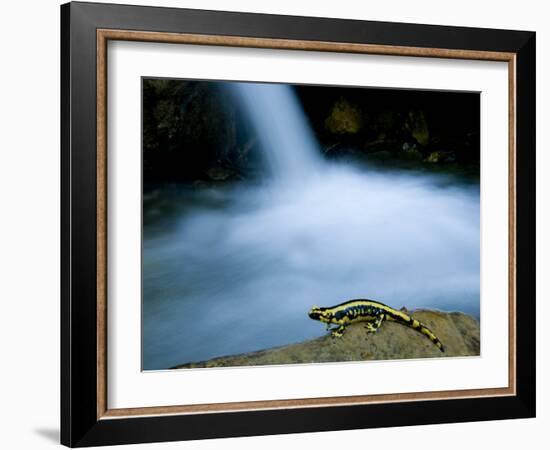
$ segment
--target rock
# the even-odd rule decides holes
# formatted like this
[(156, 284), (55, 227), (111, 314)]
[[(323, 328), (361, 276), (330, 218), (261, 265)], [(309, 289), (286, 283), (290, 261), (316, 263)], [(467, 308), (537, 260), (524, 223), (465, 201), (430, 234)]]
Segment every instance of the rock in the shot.
[(412, 160), (418, 160), (422, 158), (422, 154), (421, 153), (418, 149), (416, 144), (410, 144), (406, 142), (402, 145), (402, 150), (403, 150), (400, 156), (401, 156), (405, 159)]
[(227, 180), (231, 178), (235, 175), (234, 172), (226, 168), (220, 166), (216, 166), (209, 169), (208, 168), (207, 174), (210, 179), (216, 181), (223, 181)]
[(382, 150), (374, 152), (368, 154), (368, 158), (377, 161), (386, 161), (390, 160), (395, 156), (389, 151), (385, 150)]
[(425, 146), (430, 142), (430, 135), (427, 122), (424, 113), (421, 111), (410, 111), (408, 115), (407, 126), (411, 133), (414, 138), (420, 145)]
[(333, 106), (329, 115), (325, 121), (325, 126), (326, 130), (333, 134), (343, 135), (348, 134), (357, 134), (363, 127), (363, 115), (360, 109), (350, 103), (346, 99), (341, 98)]
[(323, 149), (323, 151), (325, 154), (329, 154), (337, 152), (340, 150), (341, 150), (343, 144), (339, 142), (335, 143), (333, 143), (329, 145), (326, 145)]
[[(480, 324), (475, 318), (460, 312), (448, 313), (430, 310), (417, 310), (410, 313), (413, 317), (426, 325), (438, 336), (445, 348), (444, 354), (427, 338), (415, 330), (394, 322), (384, 322), (378, 333), (367, 333), (362, 323), (349, 326), (342, 338), (334, 338), (328, 333), (322, 337), (295, 344), (248, 353), (211, 359), (211, 360), (180, 365), (173, 368), (216, 367), (310, 363), (423, 358), (469, 356), (478, 356), (480, 352)], [(320, 328), (324, 325), (319, 323)]]
[(244, 134), (238, 127), (236, 108), (232, 103), (227, 101), (224, 91), (215, 83), (160, 79), (145, 79), (143, 87), (143, 162), (144, 178), (149, 179), (156, 178), (183, 181), (190, 181), (204, 176), (209, 169), (218, 165), (218, 161), (236, 160), (239, 143), (239, 133)]
[(438, 163), (450, 161), (454, 159), (453, 155), (452, 155), (448, 152), (438, 151), (434, 151), (429, 154), (425, 161), (429, 163)]
[(371, 124), (371, 128), (378, 134), (380, 138), (385, 138), (387, 134), (395, 134), (396, 129), (398, 129), (402, 120), (400, 116), (399, 112), (393, 111), (382, 111), (375, 115), (373, 119)]
[(237, 148), (237, 160), (242, 161), (247, 161), (250, 152), (253, 147), (257, 145), (257, 140), (255, 137), (251, 137), (241, 146)]

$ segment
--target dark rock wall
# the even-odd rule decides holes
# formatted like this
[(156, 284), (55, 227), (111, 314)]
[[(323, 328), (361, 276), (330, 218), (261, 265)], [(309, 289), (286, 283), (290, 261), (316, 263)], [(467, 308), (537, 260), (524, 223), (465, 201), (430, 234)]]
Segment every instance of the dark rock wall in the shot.
[(239, 112), (222, 83), (199, 81), (147, 79), (143, 83), (143, 163), (144, 181), (149, 182), (178, 181), (190, 181), (207, 179), (218, 180), (241, 177), (242, 173), (250, 172), (258, 163), (258, 151), (252, 152), (255, 142), (255, 137), (245, 122), (238, 117)]
[[(424, 165), (440, 165), (449, 164), (478, 167), (480, 129), (479, 94), (442, 92), (312, 86), (294, 86), (295, 91), (318, 138), (321, 151), (329, 158), (342, 156), (413, 162)], [(245, 121), (224, 82), (154, 79), (143, 79), (143, 170), (145, 183), (180, 182), (191, 182), (199, 180), (222, 181), (262, 176), (261, 154), (254, 131)]]
[[(297, 85), (296, 90), (325, 151), (330, 156), (351, 151), (369, 155), (384, 151), (392, 158), (416, 159), (428, 163), (455, 163), (465, 165), (479, 165), (480, 133), (480, 104), (479, 93), (421, 91), (333, 87), (321, 88)], [(319, 89), (324, 89), (320, 96)]]

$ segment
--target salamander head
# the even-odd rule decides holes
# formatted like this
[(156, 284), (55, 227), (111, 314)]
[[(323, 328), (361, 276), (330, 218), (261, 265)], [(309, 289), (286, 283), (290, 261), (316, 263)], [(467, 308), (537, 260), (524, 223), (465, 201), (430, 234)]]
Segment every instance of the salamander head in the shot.
[(324, 307), (319, 307), (314, 305), (311, 309), (308, 314), (311, 319), (320, 321), (326, 323), (331, 323), (334, 317), (332, 312), (328, 308)]

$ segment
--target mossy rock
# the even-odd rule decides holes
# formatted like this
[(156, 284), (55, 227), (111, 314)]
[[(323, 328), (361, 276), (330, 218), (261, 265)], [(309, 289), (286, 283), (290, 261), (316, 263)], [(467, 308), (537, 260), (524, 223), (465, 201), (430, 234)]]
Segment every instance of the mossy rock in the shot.
[(360, 109), (342, 97), (333, 106), (328, 116), (325, 121), (325, 126), (326, 130), (333, 134), (342, 135), (351, 135), (359, 133), (362, 129), (364, 124), (363, 119), (363, 115)]
[(407, 126), (410, 131), (412, 136), (420, 145), (425, 146), (430, 142), (430, 134), (427, 121), (423, 112), (421, 111), (410, 111), (408, 115)]
[(439, 151), (434, 151), (429, 154), (425, 161), (429, 163), (440, 163), (450, 161), (454, 160), (453, 159), (453, 154), (449, 152)]

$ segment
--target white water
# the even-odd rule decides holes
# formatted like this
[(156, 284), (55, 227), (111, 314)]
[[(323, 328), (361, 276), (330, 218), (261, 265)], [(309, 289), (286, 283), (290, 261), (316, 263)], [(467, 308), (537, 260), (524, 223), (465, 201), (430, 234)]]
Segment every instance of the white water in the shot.
[(269, 168), (273, 180), (278, 181), (290, 182), (302, 179), (317, 170), (321, 162), (318, 144), (295, 95), (290, 86), (282, 84), (232, 83), (228, 88), (235, 98), (247, 113), (247, 118), (255, 129), (264, 158)]
[[(271, 87), (261, 94), (256, 87), (241, 85), (242, 97), (259, 132), (274, 175), (274, 181), (260, 186), (242, 185), (237, 188), (193, 191), (184, 188), (157, 192), (157, 199), (144, 208), (144, 213), (153, 213), (162, 203), (176, 205), (176, 210), (144, 227), (144, 343), (144, 369), (160, 369), (183, 363), (292, 343), (324, 334), (324, 327), (308, 318), (307, 313), (312, 304), (328, 306), (353, 298), (373, 298), (396, 307), (428, 307), (479, 314), (479, 187), (453, 178), (410, 172), (372, 170), (321, 162), (312, 136), (291, 92), (277, 94)], [(269, 130), (270, 122), (278, 131)]]

